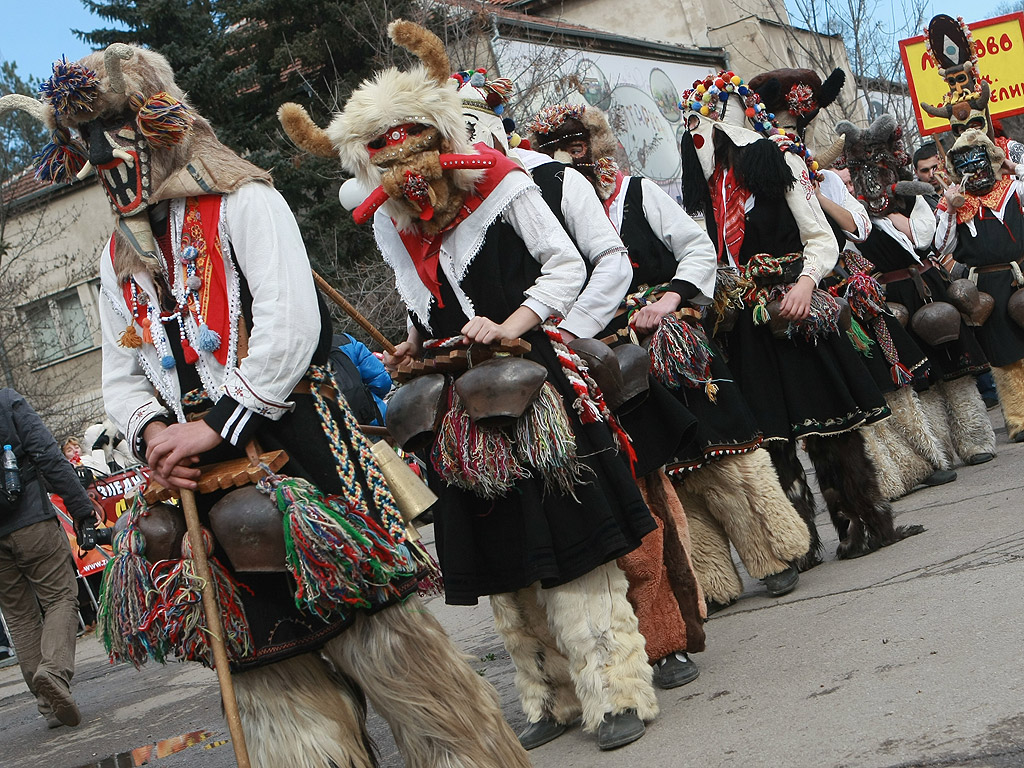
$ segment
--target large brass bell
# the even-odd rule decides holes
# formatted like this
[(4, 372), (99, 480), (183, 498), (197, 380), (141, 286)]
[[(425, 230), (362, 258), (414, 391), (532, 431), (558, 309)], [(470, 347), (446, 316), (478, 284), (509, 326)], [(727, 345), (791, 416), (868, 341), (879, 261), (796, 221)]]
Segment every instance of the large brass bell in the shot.
[(380, 440), (372, 446), (372, 451), (405, 522), (409, 524), (429, 509), (437, 501), (437, 497), (386, 441)]
[(910, 328), (929, 346), (935, 346), (954, 341), (959, 339), (961, 319), (960, 314), (953, 305), (942, 301), (934, 301), (926, 304), (916, 311), (910, 321)]
[(947, 290), (947, 301), (955, 307), (962, 315), (969, 317), (978, 310), (980, 303), (980, 293), (976, 285), (970, 279), (962, 278), (952, 282)]
[(420, 376), (401, 386), (389, 400), (385, 418), (388, 431), (403, 450), (414, 451), (427, 447), (432, 443), (434, 433), (444, 414), (446, 405), (445, 396), (447, 382), (445, 376), (440, 373)]
[[(149, 506), (137, 519), (136, 526), (145, 540), (144, 555), (151, 565), (163, 560), (180, 559), (182, 541), (187, 529), (182, 511), (174, 505), (165, 503), (158, 503)], [(115, 523), (114, 528), (119, 532), (127, 528), (128, 514), (122, 514)]]
[(833, 297), (839, 306), (838, 327), (839, 331), (844, 332), (849, 331), (852, 327), (852, 311), (848, 301), (843, 297)]
[(1020, 288), (1010, 295), (1007, 305), (1007, 310), (1010, 318), (1024, 329), (1024, 288)]
[(209, 516), (213, 532), (235, 570), (241, 572), (281, 572), (287, 570), (282, 514), (273, 498), (263, 493), (254, 485), (248, 485), (229, 492), (211, 508)]
[(887, 302), (887, 306), (891, 314), (895, 317), (902, 327), (906, 327), (910, 319), (910, 314), (908, 309), (904, 304), (893, 302)]
[(649, 394), (651, 361), (650, 354), (648, 350), (635, 344), (622, 344), (615, 347), (613, 351), (618, 360), (623, 385), (620, 405), (618, 411), (624, 414), (634, 409), (645, 401)]
[(471, 368), (456, 380), (455, 387), (471, 419), (478, 424), (488, 426), (502, 426), (510, 424), (524, 414), (528, 406), (537, 396), (547, 377), (547, 371), (543, 366), (533, 361), (517, 357), (495, 357)]
[(590, 374), (594, 379), (602, 393), (608, 406), (613, 413), (618, 411), (624, 401), (623, 394), (623, 381), (618, 359), (612, 349), (602, 341), (590, 338), (577, 338), (568, 345), (586, 364)]
[(988, 293), (979, 291), (979, 300), (977, 309), (969, 317), (966, 324), (977, 327), (981, 326), (986, 322), (993, 312), (995, 305), (995, 299)]

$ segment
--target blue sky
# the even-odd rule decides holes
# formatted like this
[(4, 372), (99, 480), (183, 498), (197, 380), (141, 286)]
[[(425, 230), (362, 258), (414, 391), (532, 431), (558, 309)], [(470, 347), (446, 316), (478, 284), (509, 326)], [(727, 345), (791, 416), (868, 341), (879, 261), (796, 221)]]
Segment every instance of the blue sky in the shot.
[[(3, 0), (3, 23), (0, 32), (0, 59), (17, 62), (19, 74), (23, 77), (46, 78), (49, 74), (52, 61), (64, 54), (70, 61), (79, 58), (89, 51), (88, 46), (77, 39), (70, 30), (75, 28), (85, 30), (107, 26), (103, 20), (90, 14), (79, 0)], [(970, 22), (997, 15), (995, 10), (1006, 0), (976, 0), (970, 3), (952, 0), (931, 0), (928, 17), (938, 13), (946, 13), (953, 16), (967, 12), (966, 19)], [(883, 24), (901, 13), (899, 0), (882, 0), (876, 13)], [(896, 23), (903, 23), (900, 15)]]

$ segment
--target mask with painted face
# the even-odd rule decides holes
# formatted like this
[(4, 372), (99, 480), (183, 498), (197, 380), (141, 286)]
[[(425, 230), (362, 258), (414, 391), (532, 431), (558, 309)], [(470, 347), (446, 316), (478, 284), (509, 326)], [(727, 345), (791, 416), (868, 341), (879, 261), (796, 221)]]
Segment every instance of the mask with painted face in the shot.
[(1004, 175), (1002, 165), (1005, 155), (1001, 149), (992, 142), (984, 132), (977, 130), (966, 130), (948, 152), (948, 161), (951, 166), (951, 175), (954, 181), (963, 185), (964, 191), (971, 195), (980, 196), (987, 194)]
[(866, 129), (861, 130), (848, 121), (843, 121), (836, 125), (836, 132), (845, 136), (844, 153), (837, 159), (835, 167), (848, 169), (856, 194), (872, 216), (881, 217), (898, 210), (898, 199), (895, 191), (897, 183), (912, 179), (909, 169), (910, 158), (903, 144), (902, 129), (891, 115), (882, 115)]

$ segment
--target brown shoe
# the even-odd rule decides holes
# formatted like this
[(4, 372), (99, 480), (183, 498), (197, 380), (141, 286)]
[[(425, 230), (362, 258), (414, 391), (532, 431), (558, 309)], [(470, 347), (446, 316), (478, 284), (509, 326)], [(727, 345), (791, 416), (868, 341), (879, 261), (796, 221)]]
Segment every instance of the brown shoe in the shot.
[(81, 720), (80, 712), (67, 684), (51, 672), (44, 670), (38, 670), (33, 679), (33, 685), (37, 694), (47, 701), (52, 709), (53, 715), (60, 723), (69, 726), (77, 726)]

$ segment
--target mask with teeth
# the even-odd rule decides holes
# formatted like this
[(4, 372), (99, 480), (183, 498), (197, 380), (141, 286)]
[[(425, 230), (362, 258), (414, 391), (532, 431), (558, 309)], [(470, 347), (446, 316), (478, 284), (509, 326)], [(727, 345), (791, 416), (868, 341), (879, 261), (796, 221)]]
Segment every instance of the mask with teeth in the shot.
[(51, 132), (52, 140), (36, 157), (38, 179), (53, 182), (70, 182), (75, 175), (83, 179), (94, 169), (116, 215), (115, 266), (121, 278), (141, 269), (156, 271), (162, 268), (147, 212), (159, 201), (205, 194), (226, 194), (251, 181), (270, 182), (269, 174), (241, 158), (218, 141), (208, 122), (194, 111), (175, 82), (169, 63), (157, 53), (115, 42), (105, 50), (70, 63), (62, 59), (54, 64), (52, 76), (40, 87), (40, 100), (15, 94), (0, 98), (0, 115), (18, 109), (40, 120)]
[(151, 147), (142, 132), (138, 130), (134, 116), (121, 115), (107, 120), (99, 119), (80, 125), (79, 130), (88, 149), (88, 160), (95, 169), (115, 214), (121, 216), (133, 216), (146, 211), (152, 188)]
[(971, 129), (964, 132), (957, 140), (948, 152), (948, 163), (954, 182), (962, 183), (965, 191), (970, 195), (984, 196), (1005, 176), (1002, 165), (1005, 158), (1003, 150), (994, 144), (983, 130)]

